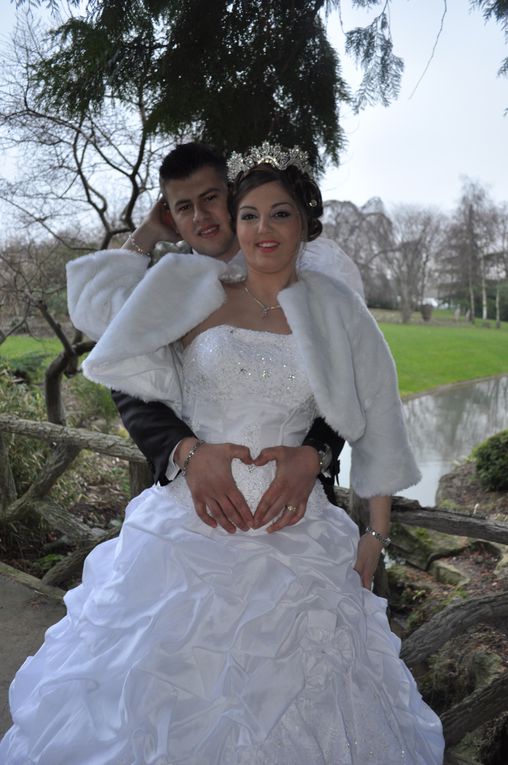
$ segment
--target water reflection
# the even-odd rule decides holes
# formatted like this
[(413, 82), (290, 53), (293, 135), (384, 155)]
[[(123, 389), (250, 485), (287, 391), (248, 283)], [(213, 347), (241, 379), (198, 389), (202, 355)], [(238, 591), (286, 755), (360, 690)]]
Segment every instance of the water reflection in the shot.
[[(405, 497), (417, 499), (424, 505), (434, 505), (439, 478), (453, 467), (454, 463), (466, 457), (477, 444), (489, 436), (508, 427), (508, 376), (474, 383), (465, 383), (450, 389), (419, 397), (406, 402), (405, 409), (410, 438), (423, 478), (418, 485), (402, 492)], [(350, 451), (347, 446), (342, 454), (340, 483), (347, 486), (350, 466)]]

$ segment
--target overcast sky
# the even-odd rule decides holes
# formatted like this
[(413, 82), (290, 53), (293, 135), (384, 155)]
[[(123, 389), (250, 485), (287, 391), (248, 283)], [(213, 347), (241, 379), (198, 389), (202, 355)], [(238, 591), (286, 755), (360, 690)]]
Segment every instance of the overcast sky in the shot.
[[(370, 106), (358, 116), (345, 109), (341, 120), (346, 132), (348, 143), (339, 168), (330, 168), (321, 182), (324, 199), (348, 199), (360, 205), (373, 196), (380, 196), (386, 204), (413, 203), (450, 209), (459, 196), (462, 176), (467, 175), (489, 187), (494, 199), (508, 201), (508, 117), (503, 115), (508, 106), (508, 78), (497, 78), (497, 71), (508, 51), (501, 27), (492, 21), (486, 25), (479, 10), (470, 11), (468, 0), (391, 0), (391, 20), (395, 52), (405, 60), (405, 70), (399, 99), (387, 108)], [(351, 12), (349, 1), (343, 2), (343, 20), (345, 30), (367, 22), (376, 10)], [(14, 25), (15, 9), (10, 0), (0, 0), (2, 7), (2, 31), (0, 35), (4, 40)], [(327, 20), (330, 36), (340, 53), (343, 37), (338, 16), (334, 14)], [(427, 64), (437, 37), (445, 4), (447, 8), (443, 31), (428, 70), (412, 97), (411, 93)], [(348, 81), (360, 79), (353, 63), (341, 55), (344, 75)]]
[[(460, 194), (461, 176), (467, 175), (490, 187), (494, 199), (508, 201), (508, 116), (503, 115), (508, 106), (508, 78), (497, 77), (497, 72), (508, 50), (501, 27), (492, 20), (486, 25), (480, 10), (469, 10), (469, 0), (448, 0), (443, 30), (429, 68), (414, 94), (410, 97), (430, 57), (439, 30), (445, 4), (444, 0), (391, 0), (391, 22), (395, 52), (406, 61), (399, 99), (388, 107), (369, 108), (357, 116), (345, 112), (342, 123), (346, 130), (348, 144), (339, 169), (329, 169), (322, 183), (323, 197), (348, 200), (362, 205), (369, 197), (379, 196), (387, 203), (411, 203), (451, 208)], [(349, 29), (372, 17), (373, 10), (343, 13), (344, 28)], [(339, 50), (343, 38), (338, 19), (336, 15), (329, 18), (328, 26), (333, 42)], [(358, 74), (353, 64), (341, 56), (347, 81)]]

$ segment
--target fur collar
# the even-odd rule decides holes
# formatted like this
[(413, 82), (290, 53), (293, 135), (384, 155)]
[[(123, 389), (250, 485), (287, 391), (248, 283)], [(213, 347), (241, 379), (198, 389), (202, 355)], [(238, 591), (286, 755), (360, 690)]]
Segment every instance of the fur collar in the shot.
[[(94, 380), (144, 399), (154, 396), (153, 374), (164, 364), (178, 365), (178, 349), (173, 348), (170, 360), (166, 349), (219, 307), (227, 297), (220, 281), (232, 277), (231, 266), (194, 254), (166, 256), (150, 270), (112, 321), (83, 366), (86, 375)], [(375, 325), (363, 303), (347, 286), (315, 272), (301, 270), (299, 281), (279, 293), (279, 298), (310, 375), (310, 382), (320, 410), (330, 426), (351, 442), (362, 436), (365, 424), (361, 404), (356, 393), (354, 365), (348, 327), (362, 315), (365, 321)], [(160, 390), (155, 397), (168, 401), (178, 413), (182, 405), (177, 395)]]

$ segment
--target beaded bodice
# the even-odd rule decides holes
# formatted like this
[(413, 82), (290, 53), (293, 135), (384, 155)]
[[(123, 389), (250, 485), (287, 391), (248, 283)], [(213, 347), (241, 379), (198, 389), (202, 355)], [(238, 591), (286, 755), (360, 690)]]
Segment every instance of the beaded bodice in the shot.
[[(183, 418), (198, 436), (211, 443), (231, 442), (248, 446), (254, 458), (265, 447), (277, 445), (297, 446), (301, 444), (317, 414), (315, 403), (293, 335), (283, 335), (221, 325), (207, 330), (201, 334), (185, 349), (183, 357)], [(262, 492), (273, 478), (274, 470), (273, 462), (264, 468), (251, 468), (236, 460), (233, 463), (233, 474), (248, 502), (256, 504)]]

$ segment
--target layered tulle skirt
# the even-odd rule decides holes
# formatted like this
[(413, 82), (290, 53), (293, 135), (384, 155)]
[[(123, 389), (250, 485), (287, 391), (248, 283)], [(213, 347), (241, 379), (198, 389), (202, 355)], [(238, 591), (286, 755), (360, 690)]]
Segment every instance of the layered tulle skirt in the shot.
[(149, 488), (129, 504), (120, 537), (97, 546), (86, 560), (82, 584), (66, 594), (67, 616), (47, 631), (43, 647), (23, 664), (11, 685), (10, 700), (14, 724), (0, 744), (1, 765), (441, 765), (443, 742), (439, 720), (420, 697), (411, 674), (398, 657), (399, 641), (390, 631), (385, 613), (386, 602), (363, 588), (353, 566), (358, 538), (357, 529), (344, 511), (328, 504), (320, 487), (315, 488), (303, 521), (271, 536), (264, 529), (231, 535), (205, 525), (196, 515), (184, 480), (178, 478), (172, 486)]

